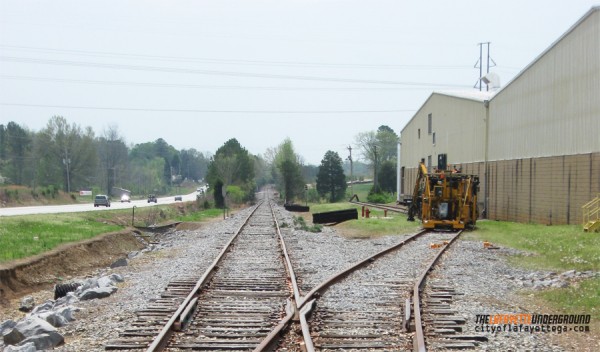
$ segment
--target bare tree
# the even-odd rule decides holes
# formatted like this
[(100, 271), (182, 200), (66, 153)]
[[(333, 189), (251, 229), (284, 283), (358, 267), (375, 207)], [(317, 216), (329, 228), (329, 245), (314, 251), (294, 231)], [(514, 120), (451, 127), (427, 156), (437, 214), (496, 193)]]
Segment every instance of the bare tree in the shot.
[(99, 140), (98, 152), (101, 166), (100, 173), (103, 177), (106, 187), (106, 191), (109, 195), (112, 189), (118, 182), (117, 176), (122, 175), (127, 163), (128, 150), (123, 139), (120, 135), (116, 125), (110, 125), (103, 131), (103, 135)]

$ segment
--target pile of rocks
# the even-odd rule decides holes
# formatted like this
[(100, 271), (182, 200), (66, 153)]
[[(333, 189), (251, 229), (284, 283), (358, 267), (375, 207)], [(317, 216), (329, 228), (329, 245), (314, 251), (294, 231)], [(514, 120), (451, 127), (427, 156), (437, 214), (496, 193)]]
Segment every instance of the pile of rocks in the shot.
[(582, 280), (600, 276), (600, 272), (586, 271), (581, 272), (574, 270), (570, 270), (559, 274), (555, 272), (533, 272), (526, 275), (515, 277), (509, 276), (506, 278), (515, 280), (518, 286), (524, 288), (529, 288), (535, 290), (540, 290), (548, 288), (564, 288), (568, 287), (574, 283)]
[(49, 349), (64, 344), (64, 337), (55, 329), (65, 325), (74, 320), (73, 313), (80, 310), (73, 305), (80, 301), (103, 298), (109, 296), (117, 291), (116, 284), (124, 281), (122, 276), (115, 274), (98, 278), (90, 278), (73, 286), (77, 287), (75, 291), (66, 293), (66, 295), (55, 300), (49, 300), (36, 306), (32, 297), (28, 296), (22, 300), (20, 310), (31, 313), (19, 321), (7, 320), (0, 324), (0, 347), (6, 352), (32, 352)]

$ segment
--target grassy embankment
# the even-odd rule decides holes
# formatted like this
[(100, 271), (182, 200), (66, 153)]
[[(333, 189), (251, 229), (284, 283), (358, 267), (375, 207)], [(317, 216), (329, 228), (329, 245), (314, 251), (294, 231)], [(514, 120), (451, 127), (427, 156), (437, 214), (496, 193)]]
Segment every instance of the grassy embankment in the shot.
[(97, 235), (118, 230), (121, 226), (106, 224), (87, 219), (79, 214), (59, 214), (55, 215), (38, 215), (11, 217), (3, 218), (0, 224), (0, 262), (29, 257), (52, 249), (64, 243), (91, 238)]
[[(554, 270), (558, 272), (569, 270), (585, 271), (587, 270), (600, 271), (600, 233), (584, 233), (580, 225), (547, 226), (543, 225), (493, 221), (479, 221), (477, 225), (477, 229), (466, 236), (471, 239), (482, 240), (534, 253), (530, 256), (515, 256), (510, 260), (516, 265), (532, 269)], [(535, 297), (543, 299), (551, 305), (572, 314), (584, 312), (593, 315), (596, 319), (600, 317), (600, 278), (583, 281), (573, 286), (560, 289), (553, 289), (533, 292)]]
[[(28, 257), (48, 251), (62, 244), (91, 238), (104, 233), (116, 231), (131, 223), (132, 215), (132, 209), (63, 214), (17, 216), (13, 217), (3, 217), (0, 223), (0, 263), (12, 260)], [(179, 203), (175, 205), (166, 205), (136, 209), (135, 226), (146, 226), (171, 221), (192, 221), (197, 222), (220, 216), (223, 212), (219, 209), (212, 209), (197, 211), (188, 203)]]

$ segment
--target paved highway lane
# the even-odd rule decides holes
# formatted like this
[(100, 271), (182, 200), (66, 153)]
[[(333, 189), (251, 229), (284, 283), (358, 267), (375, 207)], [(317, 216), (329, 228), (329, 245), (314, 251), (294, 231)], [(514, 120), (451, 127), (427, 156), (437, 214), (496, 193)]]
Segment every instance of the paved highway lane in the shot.
[[(5, 216), (14, 216), (23, 215), (42, 214), (65, 213), (95, 211), (100, 211), (120, 209), (130, 209), (134, 206), (139, 207), (146, 207), (164, 204), (176, 203), (174, 196), (158, 198), (157, 203), (148, 203), (147, 199), (137, 200), (132, 200), (131, 203), (121, 203), (118, 198), (115, 202), (111, 200), (111, 207), (94, 207), (93, 202), (86, 204), (55, 205), (51, 206), (42, 206), (14, 207), (0, 208), (0, 217)], [(195, 201), (197, 193), (196, 192), (185, 195), (182, 195), (182, 201)]]

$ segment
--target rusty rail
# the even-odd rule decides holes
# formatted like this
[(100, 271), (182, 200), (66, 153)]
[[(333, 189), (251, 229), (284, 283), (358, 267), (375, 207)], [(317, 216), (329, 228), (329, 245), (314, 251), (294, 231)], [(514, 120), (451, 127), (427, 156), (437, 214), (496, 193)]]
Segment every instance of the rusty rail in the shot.
[(286, 316), (267, 336), (254, 350), (254, 352), (258, 352), (272, 349), (280, 335), (289, 325), (298, 312), (298, 307), (297, 305), (301, 298), (296, 278), (291, 261), (289, 257), (285, 242), (280, 230), (279, 224), (275, 215), (271, 202), (269, 202), (271, 211), (275, 224), (277, 233), (279, 237), (283, 255), (285, 258), (285, 264), (287, 273), (293, 289), (294, 299), (286, 304)]
[(461, 230), (449, 240), (447, 245), (442, 248), (427, 266), (425, 270), (421, 274), (414, 286), (413, 291), (413, 307), (415, 323), (415, 331), (414, 350), (420, 352), (426, 352), (426, 348), (421, 317), (421, 313), (420, 309), (421, 305), (420, 300), (420, 292), (425, 282), (427, 276), (443, 253), (458, 237), (463, 232)]
[(406, 214), (408, 210), (408, 207), (397, 207), (379, 204), (363, 202), (355, 201), (349, 201), (350, 203), (359, 205), (366, 206), (379, 209), (386, 210), (394, 212)]
[(314, 352), (315, 350), (310, 334), (310, 327), (308, 323), (308, 319), (307, 317), (310, 313), (314, 307), (315, 299), (310, 300), (300, 311), (300, 317), (301, 329), (303, 337), (304, 343), (304, 350), (307, 352)]
[(335, 274), (311, 290), (306, 296), (302, 298), (298, 305), (299, 310), (309, 301), (313, 299), (313, 297), (316, 293), (320, 293), (336, 282), (340, 280), (357, 269), (372, 262), (379, 257), (384, 255), (401, 247), (407, 243), (428, 232), (430, 230), (423, 229), (398, 243), (371, 256)]
[(154, 352), (163, 350), (166, 346), (170, 338), (177, 327), (180, 326), (182, 321), (186, 321), (188, 317), (183, 314), (185, 311), (189, 315), (194, 311), (193, 304), (197, 302), (196, 297), (203, 285), (209, 280), (217, 266), (229, 249), (243, 228), (248, 222), (251, 217), (262, 203), (263, 202), (259, 202), (252, 211), (243, 223), (224, 247), (220, 253), (196, 284), (192, 290), (166, 324), (158, 335), (154, 339), (152, 343), (146, 351), (149, 352)]

